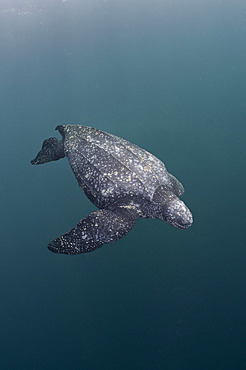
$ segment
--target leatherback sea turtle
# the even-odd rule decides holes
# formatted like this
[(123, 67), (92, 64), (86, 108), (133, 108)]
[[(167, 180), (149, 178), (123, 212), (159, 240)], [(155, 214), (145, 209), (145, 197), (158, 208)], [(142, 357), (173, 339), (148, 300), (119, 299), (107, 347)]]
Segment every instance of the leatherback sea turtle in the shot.
[(57, 160), (66, 156), (74, 173), (79, 186), (99, 210), (93, 212), (79, 222), (73, 229), (49, 243), (48, 248), (53, 252), (67, 254), (78, 254), (92, 251), (105, 244), (114, 242), (128, 233), (140, 217), (161, 219), (178, 228), (185, 229), (192, 225), (193, 220), (191, 212), (178, 197), (185, 191), (180, 182), (172, 175), (168, 173), (163, 162), (145, 150), (121, 138), (94, 128), (81, 125), (60, 125), (56, 128), (62, 135), (61, 141), (53, 137), (45, 140), (41, 150), (31, 162), (35, 165)]

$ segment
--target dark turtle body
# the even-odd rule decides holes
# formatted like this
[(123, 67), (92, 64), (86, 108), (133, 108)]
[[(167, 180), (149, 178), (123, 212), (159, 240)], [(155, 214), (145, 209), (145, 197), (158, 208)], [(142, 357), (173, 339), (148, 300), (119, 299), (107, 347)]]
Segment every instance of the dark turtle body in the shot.
[(184, 190), (182, 185), (173, 175), (169, 174), (163, 162), (145, 150), (119, 137), (94, 128), (80, 125), (61, 125), (56, 128), (62, 135), (62, 140), (51, 138), (44, 141), (42, 148), (31, 164), (40, 164), (60, 159), (66, 156), (74, 173), (79, 186), (84, 191), (86, 195), (99, 209), (81, 220), (72, 230), (49, 243), (48, 248), (52, 251), (58, 253), (77, 254), (91, 251), (104, 244), (111, 243), (125, 235), (132, 227), (139, 217), (162, 219), (176, 227), (184, 229), (190, 226), (193, 222), (191, 212), (179, 198)]

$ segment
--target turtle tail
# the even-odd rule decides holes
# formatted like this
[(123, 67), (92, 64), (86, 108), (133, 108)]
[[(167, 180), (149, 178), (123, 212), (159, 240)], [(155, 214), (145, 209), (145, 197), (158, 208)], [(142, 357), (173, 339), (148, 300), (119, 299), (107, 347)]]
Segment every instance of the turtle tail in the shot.
[(31, 159), (31, 164), (36, 165), (58, 160), (65, 157), (64, 148), (64, 140), (59, 141), (57, 138), (51, 137), (53, 138), (46, 139), (43, 143), (42, 148), (38, 153), (36, 157), (32, 160)]

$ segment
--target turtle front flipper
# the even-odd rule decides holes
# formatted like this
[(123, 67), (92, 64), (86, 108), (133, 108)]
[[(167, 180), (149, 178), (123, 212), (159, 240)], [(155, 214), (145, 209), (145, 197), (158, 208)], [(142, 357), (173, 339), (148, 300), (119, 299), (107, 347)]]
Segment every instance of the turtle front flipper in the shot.
[(61, 141), (60, 142), (55, 136), (44, 141), (41, 149), (35, 158), (35, 159), (31, 160), (31, 164), (36, 165), (46, 163), (52, 161), (58, 160), (65, 157), (63, 140)]
[(48, 248), (51, 252), (74, 255), (93, 251), (97, 248), (105, 244), (112, 243), (121, 238), (129, 232), (137, 221), (138, 217), (137, 212), (123, 208), (118, 208), (114, 210), (109, 210), (103, 209), (93, 212), (83, 219), (72, 229), (68, 232), (52, 241), (48, 244)]

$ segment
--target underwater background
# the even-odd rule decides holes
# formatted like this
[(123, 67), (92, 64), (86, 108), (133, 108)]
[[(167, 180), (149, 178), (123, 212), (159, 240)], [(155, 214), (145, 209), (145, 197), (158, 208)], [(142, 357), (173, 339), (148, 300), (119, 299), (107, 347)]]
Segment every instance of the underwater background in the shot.
[[(246, 2), (238, 0), (104, 0), (41, 0), (0, 0), (0, 57), (1, 167), (0, 188), (1, 192), (0, 327), (0, 369), (169, 369), (246, 369), (246, 212), (245, 191), (246, 169)], [(186, 189), (182, 198), (193, 213), (194, 225), (185, 231), (176, 229), (159, 220), (140, 219), (128, 235), (114, 244), (105, 246), (91, 253), (72, 256), (51, 254), (46, 247), (49, 241), (67, 231), (95, 208), (79, 189), (66, 159), (40, 166), (31, 166), (30, 162), (40, 149), (44, 139), (60, 135), (54, 130), (57, 125), (69, 123), (85, 124), (116, 134), (146, 149), (164, 161), (168, 170), (180, 180)]]

